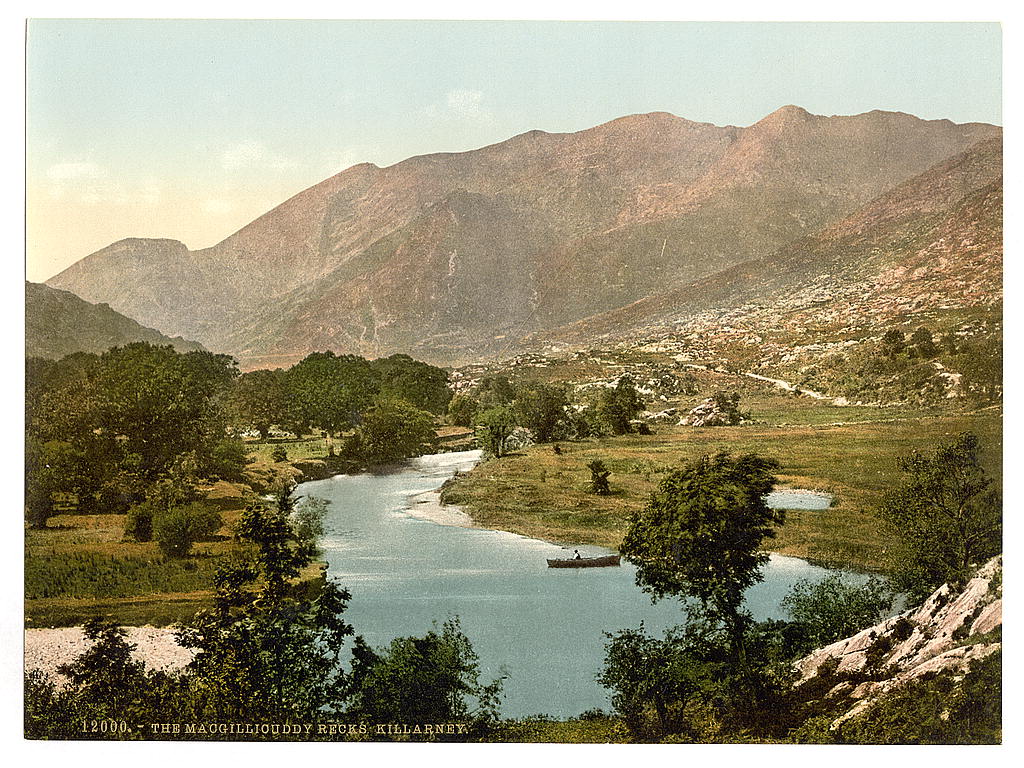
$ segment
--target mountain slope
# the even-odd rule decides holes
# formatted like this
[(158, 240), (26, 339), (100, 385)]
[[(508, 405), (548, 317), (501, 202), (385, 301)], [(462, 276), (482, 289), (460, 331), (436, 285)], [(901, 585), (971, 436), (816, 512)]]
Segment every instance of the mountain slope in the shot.
[(786, 106), (746, 129), (696, 123), (664, 113), (628, 116), (572, 135), (530, 132), (472, 152), (415, 157), (387, 168), (359, 165), (306, 190), (212, 248), (194, 252), (173, 241), (123, 241), (89, 256), (48, 282), (170, 332), (191, 335), (212, 348), (233, 353), (247, 365), (278, 364), (322, 347), (377, 356), (404, 350), (435, 361), (449, 362), (503, 349), (526, 332), (546, 330), (628, 304), (672, 285), (705, 277), (732, 265), (768, 256), (784, 246), (841, 220), (875, 197), (983, 139), (1002, 135), (996, 126), (920, 120), (907, 114), (874, 112), (851, 117), (820, 117)]
[(621, 308), (536, 337), (536, 343), (577, 343), (582, 339), (641, 338), (668, 333), (710, 313), (727, 317), (732, 325), (775, 329), (874, 324), (896, 315), (926, 309), (994, 306), (1002, 302), (1002, 144), (999, 138), (985, 140), (892, 189), (824, 231), (796, 241), (765, 257), (746, 261), (696, 281), (685, 281)]
[(201, 345), (179, 338), (170, 338), (114, 311), (106, 304), (91, 304), (68, 292), (51, 288), (43, 284), (26, 282), (26, 355), (51, 359), (57, 359), (76, 352), (101, 353), (112, 347), (139, 341), (144, 341), (156, 345), (172, 345), (179, 353), (204, 349)]

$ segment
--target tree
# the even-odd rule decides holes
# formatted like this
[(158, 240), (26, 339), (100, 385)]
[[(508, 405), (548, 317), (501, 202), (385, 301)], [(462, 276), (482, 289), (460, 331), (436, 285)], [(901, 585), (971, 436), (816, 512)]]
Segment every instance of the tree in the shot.
[[(740, 396), (738, 392), (734, 392), (730, 395), (722, 391), (718, 391), (712, 397), (715, 407), (725, 418), (730, 426), (740, 424), (744, 417), (744, 414), (739, 411)], [(749, 419), (749, 414), (746, 415)]]
[(488, 722), (496, 719), (501, 687), (501, 678), (488, 685), (480, 684), (478, 659), (456, 618), (446, 621), (440, 631), (435, 628), (422, 637), (404, 637), (393, 640), (387, 649), (378, 653), (363, 645), (356, 654), (352, 672), (354, 699), (350, 712), (377, 722), (435, 723), (471, 719)]
[(188, 505), (155, 510), (152, 517), (152, 534), (164, 554), (170, 557), (181, 558), (189, 554), (194, 543), (198, 542), (216, 532), (223, 524), (222, 518), (216, 509), (200, 502), (194, 502)]
[(521, 384), (517, 389), (513, 407), (519, 424), (532, 431), (536, 442), (543, 443), (551, 440), (556, 428), (563, 419), (568, 403), (564, 388), (540, 383)]
[(744, 590), (762, 579), (761, 569), (769, 557), (760, 550), (763, 540), (774, 536), (774, 527), (784, 522), (784, 511), (768, 508), (764, 498), (775, 486), (778, 462), (753, 454), (733, 458), (723, 452), (712, 457), (705, 455), (666, 476), (644, 509), (633, 514), (619, 552), (637, 566), (636, 582), (654, 601), (667, 597), (696, 598), (708, 616), (726, 625), (738, 663), (743, 663), (742, 639), (749, 617), (741, 611)]
[(938, 353), (938, 349), (934, 342), (932, 331), (923, 326), (916, 329), (910, 337), (910, 345), (915, 349), (918, 356), (925, 359), (930, 359), (935, 357)]
[(259, 370), (243, 373), (234, 384), (230, 398), (233, 421), (236, 425), (257, 430), (262, 440), (267, 440), (272, 426), (285, 424), (288, 420), (288, 399), (283, 370)]
[(836, 573), (816, 582), (806, 580), (796, 583), (783, 599), (781, 604), (797, 625), (802, 639), (800, 652), (805, 653), (851, 636), (882, 619), (891, 606), (894, 595), (892, 590), (884, 580), (872, 577), (862, 585), (850, 584)]
[(396, 399), (380, 399), (363, 414), (362, 421), (357, 431), (357, 444), (363, 457), (371, 463), (380, 464), (422, 454), (425, 446), (432, 444), (436, 439), (433, 414), (417, 408), (405, 401)]
[(461, 393), (453, 396), (448, 406), (448, 416), (450, 423), (460, 426), (467, 427), (473, 426), (478, 409), (478, 403), (475, 398), (467, 394)]
[(478, 433), (485, 449), (496, 458), (500, 458), (504, 454), (505, 442), (514, 430), (516, 425), (512, 410), (506, 406), (498, 406), (485, 411), (478, 416)]
[(916, 451), (896, 462), (905, 477), (898, 487), (887, 492), (877, 514), (893, 529), (902, 545), (898, 551), (896, 579), (914, 597), (923, 597), (946, 582), (958, 585), (965, 583), (979, 564), (1002, 551), (1001, 496), (980, 464), (980, 440), (973, 433), (965, 432), (949, 442), (941, 444), (929, 454)]
[(116, 437), (121, 451), (141, 457), (140, 469), (144, 477), (152, 478), (158, 475), (180, 455), (189, 451), (203, 451), (207, 445), (223, 439), (225, 426), (218, 397), (226, 392), (237, 373), (233, 359), (226, 356), (203, 352), (176, 353), (171, 346), (160, 347), (140, 342), (109, 350), (101, 356), (96, 388), (99, 401), (98, 428), (111, 437)]
[(647, 634), (643, 627), (606, 634), (604, 667), (596, 680), (611, 691), (612, 706), (623, 719), (632, 737), (638, 740), (661, 740), (665, 735), (684, 733), (693, 741), (708, 741), (701, 735), (714, 736), (717, 730), (713, 711), (724, 693), (723, 684), (730, 674), (731, 666), (727, 649), (721, 641), (720, 633), (700, 622), (690, 621), (686, 625), (670, 628), (662, 639)]
[(883, 353), (889, 357), (894, 357), (904, 351), (905, 347), (905, 338), (903, 332), (891, 327), (883, 335), (881, 340)]
[(74, 492), (80, 488), (79, 477), (81, 473), (83, 457), (70, 443), (59, 441), (42, 442), (30, 436), (26, 439), (26, 457), (25, 516), (31, 527), (39, 529), (47, 526), (48, 519), (55, 514), (56, 495), (63, 492)]
[(286, 372), (285, 379), (291, 405), (290, 428), (302, 434), (314, 426), (333, 435), (357, 425), (363, 412), (370, 406), (379, 391), (379, 381), (367, 360), (353, 355), (336, 356), (332, 351), (310, 354)]
[(645, 404), (628, 375), (623, 375), (617, 382), (615, 387), (606, 389), (601, 392), (598, 404), (598, 414), (612, 432), (617, 435), (627, 434), (630, 430), (630, 422), (644, 409)]
[(488, 376), (482, 378), (477, 387), (476, 394), (480, 410), (487, 410), (497, 407), (511, 404), (515, 396), (515, 390), (510, 380), (504, 376)]
[(600, 495), (606, 495), (610, 494), (610, 489), (608, 479), (610, 472), (605, 466), (603, 462), (595, 459), (587, 465), (591, 472), (590, 492)]
[(250, 505), (240, 518), (235, 535), (255, 549), (252, 559), (217, 572), (214, 608), (197, 615), (189, 625), (178, 632), (179, 643), (198, 652), (185, 671), (192, 720), (239, 718), (262, 722), (280, 722), (292, 718), (312, 722), (339, 714), (348, 695), (349, 680), (339, 661), (346, 640), (354, 631), (341, 617), (351, 595), (326, 578), (309, 594), (288, 589), (289, 581), (311, 562), (316, 550), (297, 536), (292, 514), (296, 502), (289, 489), (281, 489), (273, 506), (261, 502)]
[(437, 415), (444, 414), (452, 397), (452, 393), (448, 385), (448, 374), (445, 370), (414, 359), (407, 354), (395, 354), (388, 357), (372, 361), (370, 365), (378, 379), (381, 394), (390, 398), (404, 400), (417, 408)]

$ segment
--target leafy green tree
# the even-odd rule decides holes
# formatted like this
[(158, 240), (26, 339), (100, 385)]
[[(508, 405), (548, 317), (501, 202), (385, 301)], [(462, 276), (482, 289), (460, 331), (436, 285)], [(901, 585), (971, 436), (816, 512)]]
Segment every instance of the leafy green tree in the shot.
[(508, 377), (498, 375), (483, 377), (477, 386), (475, 394), (479, 404), (479, 411), (483, 411), (498, 407), (510, 405), (513, 401), (515, 396), (515, 389)]
[(371, 366), (378, 378), (381, 394), (391, 399), (404, 400), (419, 409), (437, 415), (444, 414), (452, 397), (452, 393), (448, 385), (448, 374), (445, 370), (414, 359), (407, 354), (395, 354), (388, 357), (372, 361)]
[(125, 522), (124, 533), (125, 538), (139, 542), (153, 541), (153, 522), (164, 510), (153, 499), (146, 499), (140, 503), (132, 506), (128, 511)]
[(70, 443), (59, 441), (42, 442), (30, 436), (26, 439), (26, 462), (25, 517), (32, 528), (45, 528), (50, 517), (56, 514), (55, 505), (57, 494), (80, 490), (81, 486), (78, 480), (82, 470), (83, 456)]
[(883, 334), (881, 341), (883, 353), (888, 357), (895, 357), (904, 351), (906, 346), (905, 338), (903, 332), (895, 328), (891, 328)]
[(246, 448), (242, 441), (236, 438), (225, 437), (207, 446), (207, 450), (202, 455), (201, 462), (205, 470), (204, 474), (208, 477), (234, 482), (243, 480), (244, 469), (251, 461)]
[(439, 631), (435, 628), (422, 637), (404, 637), (395, 639), (385, 651), (378, 653), (363, 645), (355, 656), (352, 673), (354, 694), (351, 712), (375, 722), (430, 723), (475, 720), (477, 725), (490, 723), (497, 719), (501, 687), (500, 678), (487, 685), (480, 683), (478, 658), (456, 618), (447, 620)]
[(714, 710), (721, 710), (726, 691), (724, 682), (731, 671), (730, 659), (719, 633), (699, 622), (690, 621), (684, 626), (670, 628), (662, 639), (647, 634), (643, 627), (606, 634), (606, 651), (603, 667), (597, 678), (599, 683), (610, 690), (613, 708), (623, 719), (634, 740), (657, 741), (670, 734), (680, 734), (693, 741), (712, 741), (721, 726)]
[(496, 458), (500, 458), (504, 452), (506, 442), (516, 427), (515, 419), (512, 410), (507, 406), (498, 406), (485, 411), (478, 415), (478, 434), (486, 451)]
[(466, 427), (474, 426), (474, 420), (478, 411), (478, 403), (475, 398), (467, 394), (461, 393), (453, 396), (448, 406), (448, 417), (451, 424)]
[(521, 384), (517, 389), (513, 406), (517, 422), (533, 432), (536, 442), (544, 443), (551, 440), (559, 424), (563, 421), (568, 403), (564, 388), (541, 383)]
[(923, 597), (944, 583), (963, 584), (981, 563), (1002, 550), (1002, 504), (1000, 494), (984, 471), (980, 459), (980, 441), (973, 433), (965, 432), (929, 453), (915, 452), (897, 461), (905, 477), (898, 487), (887, 492), (877, 514), (893, 529), (902, 545), (898, 550), (896, 576), (898, 582), (916, 598)]
[(310, 354), (286, 372), (285, 379), (291, 405), (290, 428), (302, 434), (314, 426), (333, 435), (357, 425), (361, 415), (372, 403), (379, 391), (379, 382), (368, 360), (352, 355), (336, 356), (332, 351)]
[(297, 536), (291, 517), (295, 504), (289, 489), (284, 489), (273, 507), (263, 503), (250, 505), (239, 520), (235, 535), (256, 549), (252, 560), (218, 571), (214, 609), (202, 612), (178, 633), (179, 643), (198, 652), (186, 670), (186, 682), (191, 718), (239, 718), (260, 722), (280, 722), (288, 717), (314, 723), (341, 711), (347, 698), (348, 678), (340, 663), (340, 654), (353, 629), (342, 618), (350, 594), (326, 579), (311, 594), (288, 590), (289, 581), (311, 562), (316, 550)]
[(98, 427), (104, 432), (117, 438), (122, 452), (141, 456), (141, 470), (145, 477), (156, 477), (178, 456), (224, 438), (224, 425), (219, 398), (228, 388), (237, 373), (234, 362), (230, 357), (204, 352), (177, 353), (171, 346), (160, 347), (142, 343), (135, 343), (112, 349), (102, 355), (96, 385), (100, 402)]
[(288, 423), (288, 397), (284, 371), (278, 370), (257, 370), (241, 374), (232, 388), (229, 402), (232, 413), (232, 423), (240, 427), (258, 430), (261, 440), (267, 440), (271, 427)]
[[(717, 391), (713, 396), (714, 406), (725, 416), (730, 426), (740, 424), (745, 415), (739, 411), (740, 395), (737, 393), (727, 394), (721, 391)], [(749, 417), (749, 413), (745, 416)]]
[(606, 389), (601, 392), (597, 406), (599, 417), (606, 424), (613, 434), (620, 435), (628, 433), (630, 429), (630, 423), (644, 409), (645, 404), (629, 376), (624, 374), (617, 382), (615, 387)]
[(619, 552), (637, 566), (636, 582), (654, 601), (667, 597), (698, 599), (705, 613), (726, 626), (737, 662), (743, 666), (743, 636), (750, 618), (742, 609), (744, 590), (762, 579), (761, 569), (769, 557), (760, 549), (765, 538), (774, 537), (774, 527), (784, 522), (784, 511), (768, 508), (764, 498), (775, 486), (778, 462), (752, 453), (734, 458), (725, 453), (702, 457), (665, 476), (645, 508), (633, 514)]
[(425, 448), (436, 440), (433, 415), (401, 400), (393, 399), (380, 399), (363, 414), (362, 421), (357, 431), (357, 444), (362, 455), (369, 463), (380, 464), (422, 454)]
[(848, 583), (839, 574), (833, 574), (817, 582), (805, 580), (794, 585), (782, 601), (782, 606), (798, 626), (802, 641), (799, 651), (804, 653), (853, 635), (863, 629), (880, 621), (891, 607), (894, 596), (892, 589), (884, 580), (872, 577), (862, 585)]
[(317, 539), (325, 533), (324, 522), (329, 502), (322, 498), (310, 496), (296, 498), (289, 513), (289, 520), (296, 538), (300, 542), (306, 542), (316, 547)]

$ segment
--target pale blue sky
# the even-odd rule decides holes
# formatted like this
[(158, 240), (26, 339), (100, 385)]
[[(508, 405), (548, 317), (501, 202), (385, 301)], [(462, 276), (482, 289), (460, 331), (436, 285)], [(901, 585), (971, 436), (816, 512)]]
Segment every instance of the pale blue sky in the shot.
[(28, 50), (28, 109), (29, 279), (42, 280), (98, 248), (125, 236), (175, 237), (193, 248), (210, 246), (283, 199), (358, 161), (392, 164), (414, 154), (472, 149), (528, 130), (575, 131), (630, 113), (660, 110), (714, 124), (750, 125), (783, 104), (797, 104), (816, 114), (851, 114), (877, 109), (906, 111), (924, 118), (1001, 123), (1001, 30), (996, 24), (766, 24), (714, 23), (87, 21), (31, 21)]

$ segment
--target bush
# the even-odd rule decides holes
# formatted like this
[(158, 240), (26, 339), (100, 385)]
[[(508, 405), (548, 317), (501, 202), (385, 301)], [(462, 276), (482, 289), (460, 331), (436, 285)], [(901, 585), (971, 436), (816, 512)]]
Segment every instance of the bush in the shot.
[(593, 460), (587, 465), (591, 472), (590, 492), (600, 495), (610, 495), (610, 489), (608, 479), (610, 472), (601, 460)]
[(288, 457), (286, 449), (282, 445), (278, 445), (273, 448), (271, 455), (272, 461), (276, 463), (287, 461)]
[(210, 454), (206, 469), (208, 475), (229, 481), (240, 481), (245, 467), (249, 460), (245, 446), (239, 439), (225, 439), (215, 445)]
[(154, 517), (158, 516), (161, 508), (156, 501), (149, 499), (132, 507), (128, 511), (124, 531), (126, 537), (138, 542), (150, 542), (153, 537), (153, 525)]
[(803, 653), (853, 635), (862, 629), (879, 622), (890, 609), (894, 595), (892, 590), (884, 580), (872, 577), (863, 586), (846, 583), (840, 575), (832, 574), (816, 583), (806, 580), (798, 582), (782, 600), (782, 607), (787, 610), (794, 622), (801, 626), (804, 642), (798, 650)]
[(214, 533), (223, 525), (223, 520), (217, 510), (200, 503), (193, 503), (186, 506), (172, 508), (157, 515), (153, 522), (153, 533), (162, 552), (169, 557), (184, 557), (188, 555), (193, 544)]

